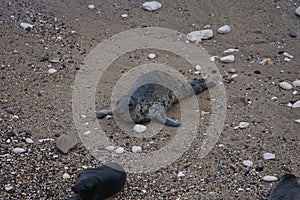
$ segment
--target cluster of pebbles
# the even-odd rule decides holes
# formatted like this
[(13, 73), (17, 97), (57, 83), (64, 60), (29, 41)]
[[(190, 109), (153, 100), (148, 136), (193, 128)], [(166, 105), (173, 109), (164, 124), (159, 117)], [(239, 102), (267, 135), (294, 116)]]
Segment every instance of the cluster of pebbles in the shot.
[[(26, 96), (10, 90), (11, 94), (5, 94), (7, 87), (1, 84), (4, 92), (0, 95), (0, 137), (1, 141), (0, 154), (1, 163), (0, 168), (0, 191), (2, 199), (63, 199), (72, 195), (71, 186), (75, 183), (78, 173), (82, 170), (98, 166), (102, 164), (88, 153), (73, 134), (65, 134), (61, 131), (55, 133), (56, 126), (52, 126), (56, 113), (49, 117), (44, 117), (55, 108), (45, 102), (45, 113), (41, 112), (40, 119), (36, 118), (32, 121), (27, 120), (30, 116), (29, 111), (18, 105), (12, 105), (11, 101), (18, 98), (31, 98), (44, 96), (48, 81), (54, 85), (63, 84), (71, 75), (73, 79), (76, 73), (89, 45), (81, 45), (83, 38), (76, 31), (67, 25), (67, 20), (60, 18), (43, 7), (21, 1), (4, 1), (1, 16), (1, 26), (8, 28), (0, 30), (2, 34), (11, 34), (10, 30), (14, 30), (21, 39), (17, 46), (8, 43), (9, 47), (0, 57), (4, 59), (0, 69), (7, 74), (11, 72), (13, 76), (20, 66), (35, 74), (37, 80), (41, 79), (45, 88), (40, 88), (31, 96)], [(259, 103), (251, 94), (251, 90), (255, 92), (259, 91), (253, 89), (255, 84), (243, 82), (242, 77), (263, 76), (267, 69), (288, 63), (292, 65), (294, 60), (299, 60), (297, 53), (293, 56), (285, 51), (279, 51), (274, 60), (268, 57), (259, 57), (249, 56), (242, 46), (222, 48), (221, 55), (211, 57), (211, 62), (216, 62), (221, 69), (229, 90), (237, 84), (239, 89), (245, 91), (245, 96), (237, 96), (238, 90), (228, 92), (230, 101), (228, 107), (229, 118), (226, 122), (224, 129), (224, 136), (206, 158), (200, 160), (198, 156), (201, 152), (202, 135), (193, 142), (188, 151), (184, 153), (180, 159), (168, 167), (149, 174), (130, 174), (125, 189), (117, 198), (122, 199), (227, 199), (239, 199), (246, 196), (254, 196), (258, 198), (267, 197), (271, 188), (283, 172), (298, 172), (291, 166), (299, 166), (298, 151), (282, 152), (286, 150), (299, 150), (299, 136), (287, 135), (292, 131), (284, 127), (279, 134), (274, 133), (273, 126), (273, 116), (266, 115), (266, 119), (248, 115)], [(284, 112), (294, 112), (299, 109), (299, 79), (289, 79), (286, 75), (285, 80), (268, 78), (260, 78), (256, 79), (260, 88), (267, 86), (273, 90), (272, 94), (264, 99), (269, 109), (277, 108)], [(206, 25), (203, 29), (190, 32), (187, 36), (187, 42), (202, 42), (209, 39), (215, 39), (214, 30), (225, 38), (235, 31), (234, 26), (224, 24), (213, 30), (210, 25)], [(121, 155), (125, 150), (137, 153), (144, 153), (145, 148), (136, 144), (121, 145), (123, 141), (119, 141), (119, 145), (106, 147), (108, 151), (113, 151)], [(140, 7), (154, 15), (165, 7), (160, 2), (144, 2)], [(149, 142), (155, 148), (147, 150), (157, 150), (156, 143), (163, 141), (167, 143), (172, 134), (172, 130), (168, 129)], [(299, 127), (300, 119), (296, 118), (291, 119), (289, 115), (284, 115), (281, 119), (286, 121), (289, 127)], [(41, 123), (45, 123), (49, 128), (47, 133), (27, 130)], [(244, 59), (249, 63), (249, 67), (253, 72), (248, 74), (237, 63), (241, 65), (240, 59)], [(132, 130), (142, 135), (148, 127), (142, 125), (134, 126)], [(99, 10), (96, 5), (85, 5), (89, 11)], [(22, 75), (18, 79), (25, 79), (23, 83), (28, 84), (28, 76)], [(151, 53), (147, 57), (154, 60), (157, 54)], [(201, 66), (195, 66), (195, 73), (201, 71)], [(300, 6), (295, 11), (296, 16), (300, 16)], [(129, 14), (125, 13), (120, 16), (127, 19)], [(33, 55), (32, 50), (38, 52), (38, 57)], [(209, 115), (202, 119), (208, 123)], [(27, 42), (35, 46), (28, 48)], [(284, 68), (278, 74), (285, 74)], [(22, 39), (28, 39), (31, 40), (23, 43)], [(261, 30), (256, 30), (257, 34), (261, 34)], [(72, 113), (64, 113), (67, 117)], [(4, 75), (1, 81), (6, 81)], [(270, 84), (264, 83), (272, 80)], [(107, 120), (109, 124), (113, 120)]]

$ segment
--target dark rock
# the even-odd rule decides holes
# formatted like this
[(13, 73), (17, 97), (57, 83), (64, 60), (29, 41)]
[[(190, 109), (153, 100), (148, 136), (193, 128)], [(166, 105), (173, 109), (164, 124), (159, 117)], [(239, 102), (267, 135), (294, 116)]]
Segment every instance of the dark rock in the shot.
[(261, 71), (259, 70), (255, 70), (254, 73), (257, 74), (261, 74)]
[(258, 34), (262, 34), (262, 30), (258, 28), (254, 31), (254, 32)]
[(6, 112), (10, 114), (15, 115), (19, 112), (20, 112), (21, 108), (20, 110), (20, 107), (16, 106), (15, 107), (11, 107), (7, 109), (6, 108)]
[(261, 166), (256, 166), (255, 169), (255, 171), (259, 172), (263, 171), (263, 167)]
[(290, 31), (288, 34), (290, 37), (295, 38), (297, 37), (297, 33), (293, 31)]

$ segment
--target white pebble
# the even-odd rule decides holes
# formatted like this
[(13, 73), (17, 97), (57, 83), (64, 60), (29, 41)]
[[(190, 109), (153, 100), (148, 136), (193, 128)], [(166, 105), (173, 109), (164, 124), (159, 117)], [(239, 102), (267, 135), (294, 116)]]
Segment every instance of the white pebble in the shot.
[(116, 148), (113, 146), (109, 146), (105, 148), (109, 151), (112, 151)]
[(28, 30), (33, 28), (33, 25), (29, 24), (30, 23), (26, 23), (22, 22), (24, 23), (20, 23), (20, 27), (24, 29), (24, 30)]
[(292, 108), (293, 106), (293, 105), (290, 101), (287, 105), (287, 106)]
[(14, 187), (9, 184), (8, 184), (4, 186), (5, 190), (5, 191), (9, 191), (13, 189), (13, 188)]
[(293, 91), (292, 94), (295, 95), (299, 92), (297, 91)]
[(156, 1), (152, 1), (150, 2), (146, 2), (142, 4), (142, 8), (149, 11), (154, 11), (159, 9), (160, 7), (161, 9), (161, 3), (160, 3)]
[(275, 154), (269, 153), (264, 153), (263, 155), (263, 159), (266, 160), (270, 160), (275, 159)]
[(121, 17), (124, 18), (128, 17), (128, 14), (122, 14)]
[(230, 77), (233, 79), (239, 76), (237, 75), (239, 74), (234, 74)]
[(250, 167), (253, 166), (253, 162), (249, 160), (244, 160), (243, 163), (243, 165), (248, 166), (246, 167)]
[(291, 59), (287, 57), (286, 58), (285, 56), (284, 61), (289, 62), (291, 61)]
[(64, 178), (62, 179), (69, 179), (70, 177), (71, 176), (67, 173), (64, 173), (62, 177)]
[(91, 9), (95, 9), (95, 6), (93, 5), (88, 5), (88, 8)]
[(296, 101), (292, 106), (292, 108), (299, 108), (300, 106), (300, 100)]
[(121, 154), (125, 151), (123, 147), (119, 147), (114, 151), (118, 154)]
[(18, 51), (16, 49), (11, 52), (14, 54), (18, 54)]
[(177, 177), (182, 177), (186, 175), (184, 173), (180, 171), (177, 175)]
[(300, 5), (297, 9), (296, 7), (295, 14), (298, 16), (300, 16)]
[(293, 86), (296, 87), (300, 87), (300, 80), (297, 80), (293, 81)]
[(239, 128), (243, 129), (248, 127), (250, 124), (251, 123), (245, 122), (240, 122), (239, 124)]
[(18, 148), (14, 148), (12, 151), (17, 154), (20, 153), (26, 152), (25, 151), (25, 149), (17, 147)]
[(300, 119), (297, 119), (293, 122), (300, 124)]
[(87, 135), (91, 134), (91, 131), (87, 130), (89, 131), (87, 131), (82, 134)]
[(213, 37), (213, 31), (210, 29), (203, 29), (205, 30), (193, 31), (187, 34), (187, 40), (193, 42), (201, 42), (201, 40), (209, 39), (209, 38)]
[(236, 49), (231, 48), (224, 50), (225, 55), (227, 53), (229, 53), (238, 52), (240, 50)]
[(8, 138), (6, 141), (6, 142), (8, 145), (11, 141), (12, 140)]
[(57, 70), (53, 68), (50, 68), (48, 71), (48, 73), (53, 74), (57, 72)]
[(287, 57), (293, 59), (291, 58), (295, 58), (293, 56), (286, 52), (284, 52), (283, 55)]
[(218, 56), (212, 56), (210, 59), (210, 61), (215, 62), (216, 58), (218, 58)]
[(147, 129), (147, 127), (143, 125), (137, 124), (136, 124), (133, 129), (134, 131), (138, 133), (142, 133), (146, 131)]
[(142, 148), (139, 146), (133, 146), (132, 148), (132, 152), (135, 153), (141, 153), (142, 152)]
[(279, 83), (279, 85), (282, 89), (289, 90), (290, 90), (294, 87), (289, 83), (284, 81), (284, 82)]
[(218, 28), (217, 32), (222, 34), (229, 33), (231, 31), (231, 27), (228, 25), (223, 25), (225, 26), (220, 26), (222, 27)]
[(235, 60), (235, 59), (234, 55), (227, 55), (229, 56), (225, 56), (220, 58), (221, 62), (228, 63), (234, 62)]
[(273, 101), (277, 101), (277, 97), (276, 96), (272, 96), (274, 97), (271, 97), (272, 102)]
[(279, 179), (277, 177), (273, 176), (264, 176), (263, 179), (265, 181), (271, 182), (272, 181), (276, 181)]
[(202, 69), (200, 65), (196, 65), (195, 68), (195, 70), (200, 71), (202, 70), (200, 69)]
[(33, 143), (33, 140), (31, 138), (27, 138), (25, 139), (26, 143), (31, 144)]
[(157, 56), (155, 54), (151, 53), (149, 54), (148, 55), (149, 60), (150, 59), (153, 59)]

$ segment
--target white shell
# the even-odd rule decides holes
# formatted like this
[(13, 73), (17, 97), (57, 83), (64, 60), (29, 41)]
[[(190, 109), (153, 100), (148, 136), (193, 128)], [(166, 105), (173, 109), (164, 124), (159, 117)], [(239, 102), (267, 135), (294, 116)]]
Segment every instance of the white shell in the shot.
[(238, 52), (240, 50), (236, 49), (231, 48), (224, 50), (225, 55), (227, 53), (229, 53)]
[(228, 63), (234, 62), (235, 60), (235, 59), (234, 55), (227, 55), (229, 56), (225, 56), (220, 58), (221, 62)]
[(64, 173), (62, 177), (64, 178), (62, 179), (69, 179), (70, 177), (71, 176), (67, 173)]
[(244, 129), (242, 128), (246, 128), (251, 124), (247, 122), (240, 122), (239, 124), (239, 128)]
[(53, 68), (50, 68), (48, 71), (48, 73), (53, 74), (57, 72), (57, 70)]
[(151, 53), (149, 54), (148, 55), (149, 60), (150, 59), (153, 59), (157, 56), (155, 54)]
[(88, 5), (88, 8), (91, 9), (95, 9), (95, 6), (93, 5)]

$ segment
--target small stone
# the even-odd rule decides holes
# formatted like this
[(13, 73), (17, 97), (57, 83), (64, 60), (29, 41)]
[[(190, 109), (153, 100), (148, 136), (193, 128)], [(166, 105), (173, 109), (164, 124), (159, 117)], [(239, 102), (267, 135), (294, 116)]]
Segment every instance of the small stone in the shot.
[(297, 37), (297, 33), (293, 31), (290, 31), (288, 34), (290, 37), (295, 38)]
[(243, 165), (248, 166), (246, 167), (250, 167), (253, 166), (253, 162), (249, 160), (244, 160), (243, 163)]
[(293, 87), (290, 83), (286, 82), (282, 82), (278, 84), (280, 85), (279, 86), (283, 89), (287, 90), (291, 90)]
[(258, 28), (257, 29), (256, 28), (254, 32), (258, 34), (262, 34), (262, 30)]
[(54, 63), (58, 63), (60, 61), (59, 57), (51, 57), (53, 58), (49, 59), (49, 62)]
[(62, 177), (64, 178), (62, 179), (69, 179), (70, 177), (71, 176), (67, 173), (64, 173)]
[(33, 25), (32, 25), (28, 23), (22, 22), (21, 24), (20, 22), (20, 27), (24, 29), (25, 30), (29, 30), (33, 28)]
[(150, 59), (153, 59), (157, 56), (155, 54), (151, 53), (149, 54), (148, 55), (149, 60)]
[(231, 31), (231, 27), (228, 25), (223, 25), (225, 26), (220, 26), (222, 27), (218, 28), (217, 32), (222, 34), (229, 33)]
[(293, 91), (292, 94), (295, 95), (299, 92), (297, 91)]
[(12, 150), (12, 151), (17, 154), (25, 152), (26, 150), (22, 148), (17, 147)]
[(283, 55), (287, 57), (292, 59), (293, 58), (295, 57), (286, 52), (284, 52)]
[(147, 129), (147, 127), (143, 125), (137, 124), (136, 124), (133, 129), (134, 131), (138, 133), (142, 133), (146, 131)]
[(291, 59), (287, 57), (286, 58), (285, 56), (284, 61), (289, 62), (291, 61)]
[(205, 30), (193, 31), (187, 34), (187, 40), (191, 42), (201, 42), (203, 40), (208, 39), (212, 37), (213, 37), (213, 31), (210, 29), (203, 29)]
[(300, 124), (300, 119), (296, 119), (294, 122), (298, 124)]
[(300, 87), (300, 80), (297, 80), (293, 81), (293, 86), (296, 87)]
[(269, 65), (273, 64), (273, 62), (271, 58), (266, 58), (262, 60), (259, 64), (264, 65)]
[(114, 151), (118, 154), (121, 154), (125, 151), (123, 147), (119, 147)]
[(105, 148), (107, 149), (105, 150), (112, 151), (116, 148), (113, 146), (109, 146)]
[(50, 138), (47, 138), (38, 140), (41, 144), (42, 143), (50, 141), (56, 141), (54, 139)]
[(202, 67), (200, 65), (196, 65), (195, 68), (196, 71), (201, 71)]
[(177, 177), (184, 177), (186, 175), (184, 173), (180, 171), (177, 175)]
[(270, 160), (275, 159), (275, 154), (269, 153), (264, 153), (263, 155), (263, 159), (266, 160)]
[(231, 77), (231, 79), (235, 79), (234, 78), (238, 77), (238, 74), (233, 74)]
[(300, 106), (300, 100), (296, 101), (292, 106), (292, 108), (299, 108)]
[(296, 8), (295, 13), (297, 16), (300, 16), (300, 6)]
[(14, 54), (18, 54), (18, 51), (16, 49), (11, 52)]
[(274, 176), (264, 176), (262, 179), (265, 181), (270, 182), (279, 180), (278, 179), (278, 178)]
[(259, 70), (255, 70), (254, 73), (257, 74), (261, 74), (261, 71)]
[(25, 141), (26, 143), (31, 144), (33, 143), (33, 140), (30, 138), (26, 138)]
[(277, 101), (277, 97), (276, 96), (272, 96), (274, 97), (271, 97), (272, 102), (273, 101)]
[(77, 145), (77, 139), (75, 135), (70, 134), (66, 135), (68, 134), (63, 134), (57, 138), (56, 143), (56, 148), (61, 152), (64, 154), (68, 153), (69, 150), (73, 148)]
[(142, 152), (142, 148), (139, 146), (133, 146), (132, 148), (132, 152), (135, 153), (141, 153)]
[(6, 192), (7, 191), (8, 192), (12, 190), (13, 188), (13, 186), (9, 184), (8, 184), (4, 186)]
[(91, 9), (95, 9), (95, 6), (93, 5), (88, 5), (88, 8)]
[(210, 59), (210, 61), (215, 62), (216, 58), (218, 58), (218, 56), (212, 56)]
[(226, 63), (230, 63), (235, 61), (235, 59), (234, 55), (229, 55), (227, 56), (222, 57), (221, 56), (220, 61)]
[(160, 3), (156, 1), (149, 1), (151, 2), (146, 2), (142, 4), (142, 8), (148, 11), (154, 11), (159, 9), (160, 7), (161, 9), (161, 3)]
[(53, 68), (50, 68), (48, 71), (49, 74), (53, 74), (57, 72), (57, 70)]
[(231, 74), (235, 74), (237, 71), (237, 70), (233, 68), (230, 68), (226, 71)]
[(245, 122), (240, 122), (239, 124), (239, 128), (243, 129), (248, 127), (250, 124), (251, 123)]
[(15, 115), (19, 112), (20, 112), (21, 108), (20, 110), (20, 107), (16, 106), (12, 107), (8, 108), (7, 107), (6, 112), (10, 114)]
[(128, 17), (128, 14), (122, 14), (121, 17), (124, 18)]
[(240, 50), (236, 49), (231, 48), (227, 49), (224, 51), (225, 54), (228, 53), (238, 52)]
[(5, 142), (8, 144), (11, 142), (11, 139), (8, 138)]
[(255, 169), (255, 171), (259, 172), (263, 171), (263, 167), (261, 166), (256, 166)]

